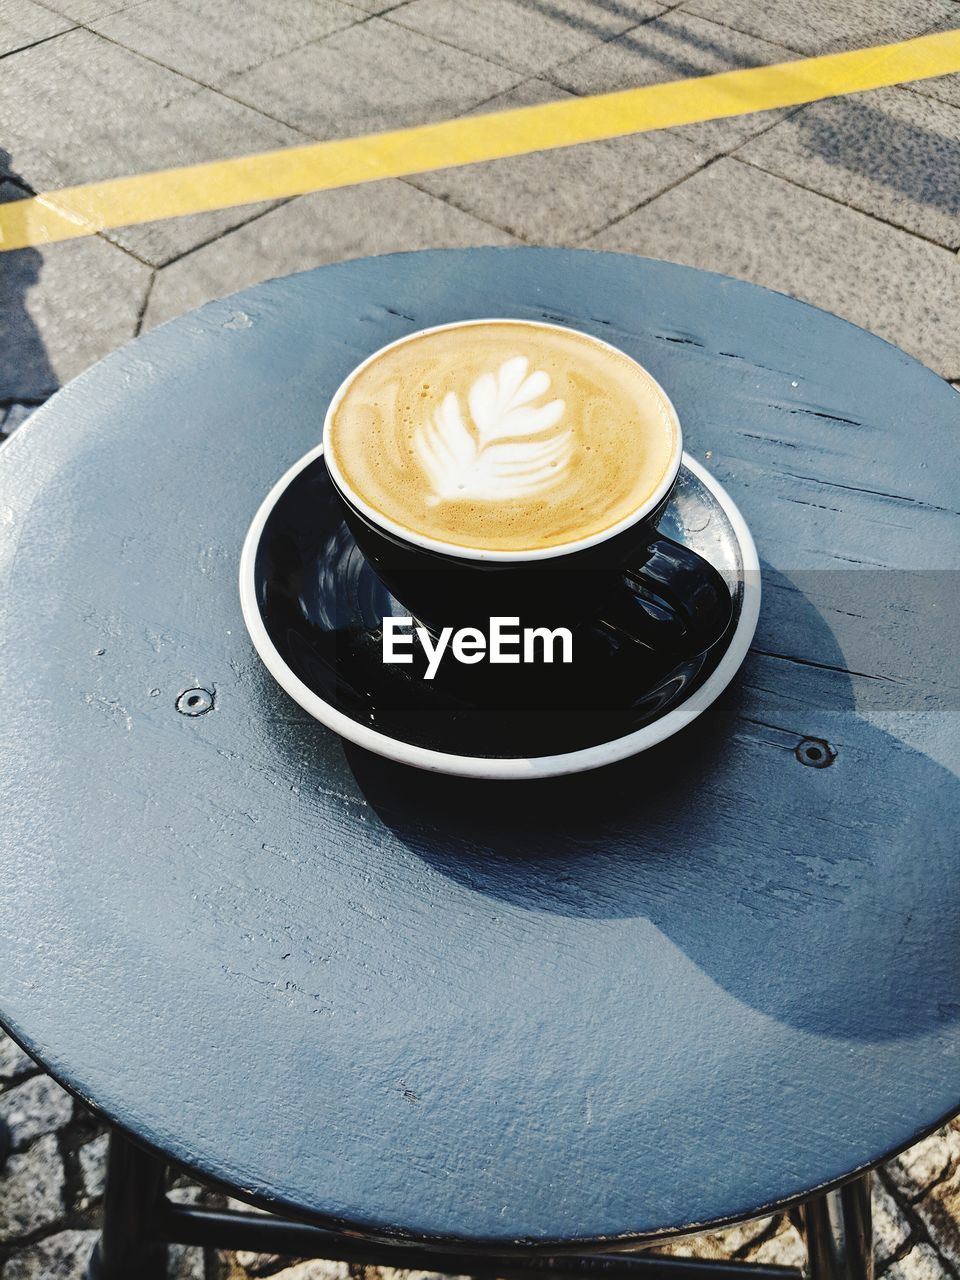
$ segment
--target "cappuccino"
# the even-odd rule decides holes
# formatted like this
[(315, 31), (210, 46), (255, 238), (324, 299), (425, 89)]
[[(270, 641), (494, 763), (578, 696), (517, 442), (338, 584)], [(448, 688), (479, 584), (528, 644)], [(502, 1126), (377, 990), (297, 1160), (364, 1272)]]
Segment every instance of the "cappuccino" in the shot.
[(648, 373), (627, 356), (585, 335), (549, 326), (493, 321), (449, 327), (415, 336), (384, 350), (355, 374), (329, 416), (324, 448), (350, 489), (372, 509), (405, 530), (438, 541), (472, 549), (522, 552), (571, 545), (612, 528), (642, 509), (670, 477), (679, 445), (676, 418), (665, 395)]

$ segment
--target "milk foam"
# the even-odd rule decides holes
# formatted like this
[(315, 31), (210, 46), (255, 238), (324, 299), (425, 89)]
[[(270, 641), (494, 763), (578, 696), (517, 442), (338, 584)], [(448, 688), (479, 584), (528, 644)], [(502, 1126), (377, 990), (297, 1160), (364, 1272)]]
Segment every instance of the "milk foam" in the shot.
[(472, 548), (514, 550), (561, 546), (610, 528), (642, 506), (663, 481), (674, 457), (676, 430), (674, 417), (658, 385), (635, 362), (581, 334), (503, 321), (449, 328), (424, 334), (389, 349), (358, 372), (328, 422), (326, 444), (348, 484), (370, 506), (403, 527), (426, 536)]
[(573, 432), (562, 424), (566, 403), (560, 399), (537, 405), (550, 386), (550, 377), (540, 369), (528, 375), (529, 359), (520, 354), (508, 357), (495, 373), (485, 372), (473, 382), (467, 395), (470, 423), (465, 418), (457, 392), (449, 390), (432, 416), (426, 418), (414, 435), (414, 447), (429, 480), (428, 505), (433, 506), (442, 501), (465, 501), (510, 502), (544, 493), (561, 482), (573, 456)]

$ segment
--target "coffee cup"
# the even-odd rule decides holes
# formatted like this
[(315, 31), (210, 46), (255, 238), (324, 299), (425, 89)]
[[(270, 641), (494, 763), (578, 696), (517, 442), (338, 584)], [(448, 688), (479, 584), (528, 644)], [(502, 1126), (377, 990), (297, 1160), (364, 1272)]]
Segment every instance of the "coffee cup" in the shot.
[(495, 617), (515, 618), (521, 627), (575, 627), (606, 609), (647, 644), (668, 631), (679, 657), (720, 637), (731, 612), (724, 579), (702, 557), (659, 533), (657, 525), (678, 480), (683, 451), (681, 425), (668, 395), (651, 375), (622, 351), (588, 334), (542, 322), (487, 318), (418, 330), (376, 351), (349, 374), (330, 401), (324, 424), (324, 456), (349, 529), (365, 557), (402, 609), (431, 633), (446, 627), (485, 629)]

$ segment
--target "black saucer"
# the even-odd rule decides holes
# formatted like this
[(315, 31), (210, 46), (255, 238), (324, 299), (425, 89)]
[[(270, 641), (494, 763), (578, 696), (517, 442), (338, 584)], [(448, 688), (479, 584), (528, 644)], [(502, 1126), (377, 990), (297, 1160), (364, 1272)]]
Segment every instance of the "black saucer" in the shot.
[[(414, 665), (385, 665), (381, 657), (382, 618), (405, 613), (362, 556), (346, 526), (319, 448), (284, 476), (263, 505), (248, 535), (240, 577), (244, 614), (255, 645), (275, 677), (312, 714), (362, 745), (417, 765), (486, 776), (532, 776), (586, 767), (642, 749), (651, 735), (642, 733), (687, 703), (715, 674), (744, 623), (756, 624), (744, 615), (744, 557), (738, 556), (739, 577), (720, 588), (725, 597), (707, 634), (698, 626), (695, 644), (687, 623), (628, 568), (602, 611), (574, 631), (574, 662), (568, 665), (464, 666), (448, 657), (433, 680), (424, 680), (425, 658), (416, 644)], [(677, 493), (660, 526), (669, 536), (693, 546), (676, 517), (684, 499), (698, 491), (696, 525), (723, 524), (723, 504), (691, 469), (707, 475), (687, 458)]]

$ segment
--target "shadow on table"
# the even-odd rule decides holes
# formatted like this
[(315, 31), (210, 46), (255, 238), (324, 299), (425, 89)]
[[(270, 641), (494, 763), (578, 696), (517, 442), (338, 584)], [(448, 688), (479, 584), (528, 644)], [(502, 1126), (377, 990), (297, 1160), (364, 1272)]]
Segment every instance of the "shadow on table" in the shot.
[[(822, 682), (816, 707), (797, 705), (793, 663), (771, 682), (770, 664), (752, 657), (730, 691), (687, 730), (645, 754), (590, 774), (524, 783), (481, 782), (424, 773), (348, 747), (346, 752), (357, 783), (387, 828), (432, 869), (489, 898), (532, 912), (587, 918), (645, 917), (731, 995), (780, 1022), (840, 1038), (885, 1039), (924, 1031), (960, 1017), (960, 916), (955, 907), (960, 870), (949, 815), (957, 813), (960, 782), (952, 772), (858, 716), (843, 651), (815, 605), (786, 578), (764, 568), (765, 614), (774, 612), (798, 642), (797, 652), (817, 655), (817, 664), (802, 666), (802, 678)], [(794, 753), (799, 740), (827, 723), (841, 735), (836, 763), (827, 769), (805, 768)], [(749, 718), (757, 698), (766, 698), (768, 724)]]
[[(39, 280), (43, 262), (41, 253), (33, 247), (0, 253), (0, 435), (4, 434), (4, 417), (12, 408), (19, 420), (58, 389), (58, 380), (51, 366), (45, 344), (27, 308), (27, 293)], [(0, 148), (0, 202), (22, 198), (26, 193), (15, 184), (19, 179), (12, 169), (10, 154)]]

